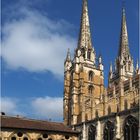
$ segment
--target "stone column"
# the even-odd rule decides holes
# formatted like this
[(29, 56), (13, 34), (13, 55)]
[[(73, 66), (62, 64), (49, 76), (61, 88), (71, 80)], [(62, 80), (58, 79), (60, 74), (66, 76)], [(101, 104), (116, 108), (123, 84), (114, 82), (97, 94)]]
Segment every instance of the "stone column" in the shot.
[(87, 49), (85, 52), (85, 59), (87, 59)]
[(124, 110), (124, 88), (123, 81), (121, 79), (120, 81), (119, 85), (120, 83), (119, 89), (120, 87), (120, 111)]
[(86, 127), (85, 123), (83, 123), (83, 127), (82, 136), (82, 140), (87, 140), (86, 135)]
[(107, 115), (107, 104), (108, 100), (107, 91), (105, 88), (104, 94), (105, 98), (104, 96), (104, 106), (103, 109), (104, 107), (104, 111), (103, 115)]
[(124, 87), (123, 80), (120, 80), (119, 85), (120, 91), (120, 95), (123, 96), (124, 96)]
[(4, 140), (8, 140), (8, 137), (4, 137)]
[(119, 116), (116, 116), (116, 139), (120, 139), (120, 120)]
[(97, 123), (97, 131), (96, 140), (101, 140), (101, 125), (99, 120)]
[(130, 78), (129, 81), (129, 88), (131, 92), (132, 90), (132, 78)]
[(4, 131), (6, 132), (1, 132), (2, 140), (8, 140), (10, 135), (11, 135), (12, 132)]
[(113, 96), (115, 99), (116, 95), (116, 88), (114, 84), (113, 89)]
[(85, 122), (85, 97), (83, 95), (82, 102), (83, 100), (82, 107), (82, 122)]

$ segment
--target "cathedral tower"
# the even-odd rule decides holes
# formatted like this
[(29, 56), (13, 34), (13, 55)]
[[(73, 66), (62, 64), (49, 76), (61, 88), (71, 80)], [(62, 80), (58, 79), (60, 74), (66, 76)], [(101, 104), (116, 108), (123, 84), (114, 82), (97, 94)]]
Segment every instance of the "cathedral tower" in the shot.
[(73, 125), (93, 119), (97, 115), (101, 116), (103, 112), (101, 109), (96, 107), (96, 103), (97, 105), (101, 100), (102, 95), (104, 91), (104, 82), (103, 69), (104, 69), (101, 55), (97, 60), (96, 56), (95, 51), (92, 45), (92, 42), (90, 28), (88, 12), (88, 5), (87, 0), (83, 0), (82, 12), (81, 21), (80, 32), (79, 36), (78, 45), (75, 51), (74, 57), (71, 61), (69, 49), (64, 65), (65, 69), (64, 78), (64, 123), (67, 125)]
[[(137, 64), (135, 72), (134, 70), (133, 59), (131, 56), (129, 49), (129, 43), (128, 36), (126, 18), (125, 9), (123, 6), (122, 11), (122, 17), (121, 26), (120, 39), (118, 55), (115, 61), (115, 65), (114, 70), (111, 63), (110, 67), (109, 78), (108, 91), (108, 95), (112, 95), (111, 94), (113, 88), (114, 98), (114, 103), (115, 101), (117, 105), (117, 109), (113, 111), (115, 112), (118, 110), (122, 111), (126, 108), (127, 100), (131, 101), (130, 100), (131, 99), (132, 101), (132, 96), (130, 99), (126, 97), (126, 92), (131, 91), (132, 91), (132, 87), (136, 84), (134, 84), (135, 79), (137, 81), (134, 77), (138, 77), (135, 75), (139, 74), (139, 69)], [(116, 97), (118, 97), (118, 101), (115, 100)], [(114, 109), (113, 105), (112, 103), (112, 109), (113, 107)], [(134, 98), (134, 95), (133, 96)]]
[[(126, 20), (126, 16), (124, 7), (123, 6), (122, 13), (122, 21), (121, 26), (120, 41), (118, 55), (115, 61), (115, 66), (114, 71), (112, 71), (112, 67), (109, 73), (109, 87), (112, 84), (117, 84), (118, 82), (128, 80), (128, 79), (133, 77), (133, 73), (134, 71), (133, 66), (134, 68), (133, 64), (133, 60), (129, 51), (129, 45), (128, 36)], [(109, 66), (111, 67), (113, 66)]]

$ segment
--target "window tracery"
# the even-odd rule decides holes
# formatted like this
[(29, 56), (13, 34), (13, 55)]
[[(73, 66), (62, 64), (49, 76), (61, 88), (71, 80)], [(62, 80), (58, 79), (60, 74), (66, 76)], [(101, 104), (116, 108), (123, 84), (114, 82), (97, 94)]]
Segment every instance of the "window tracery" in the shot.
[(124, 140), (138, 140), (138, 128), (139, 124), (137, 119), (136, 118), (132, 116), (128, 116), (125, 121), (124, 128)]
[(88, 80), (91, 81), (93, 81), (93, 73), (94, 72), (90, 71), (88, 76)]
[(88, 88), (88, 92), (91, 96), (93, 92), (93, 86), (90, 85)]
[(9, 140), (30, 140), (29, 136), (25, 133), (19, 132), (15, 133), (14, 133), (10, 136)]
[(44, 134), (40, 134), (37, 139), (38, 140), (54, 140), (54, 137), (53, 136), (48, 134), (49, 133), (42, 133)]
[(113, 140), (114, 136), (114, 125), (111, 121), (107, 121), (105, 125), (104, 132), (104, 140)]
[(88, 140), (95, 140), (96, 138), (96, 127), (93, 125), (92, 124), (89, 128), (88, 133)]

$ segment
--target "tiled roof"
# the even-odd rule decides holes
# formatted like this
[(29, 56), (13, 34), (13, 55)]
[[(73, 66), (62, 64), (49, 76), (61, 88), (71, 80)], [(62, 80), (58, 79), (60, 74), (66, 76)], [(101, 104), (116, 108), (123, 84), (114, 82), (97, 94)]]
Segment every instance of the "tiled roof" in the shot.
[(66, 126), (62, 123), (56, 122), (52, 122), (40, 120), (28, 119), (29, 118), (14, 117), (2, 115), (1, 118), (1, 128), (22, 129), (27, 129), (35, 131), (35, 130), (42, 131), (51, 131), (58, 132), (69, 133), (78, 134), (78, 132), (74, 131), (70, 128)]

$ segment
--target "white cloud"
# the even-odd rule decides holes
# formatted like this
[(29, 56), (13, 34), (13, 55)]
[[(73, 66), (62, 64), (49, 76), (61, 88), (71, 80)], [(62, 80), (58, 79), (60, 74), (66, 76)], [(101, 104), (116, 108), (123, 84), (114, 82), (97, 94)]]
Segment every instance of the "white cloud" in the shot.
[(0, 112), (5, 112), (7, 116), (8, 115), (19, 115), (25, 117), (31, 118), (46, 119), (50, 119), (54, 121), (62, 121), (63, 117), (63, 98), (59, 97), (53, 97), (45, 96), (47, 97), (30, 98), (26, 99), (26, 97), (24, 100), (19, 98), (3, 97), (1, 99), (0, 108)]
[(48, 96), (44, 98), (42, 97), (37, 98), (33, 100), (32, 101), (32, 107), (34, 111), (35, 115), (36, 116), (49, 119), (56, 120), (62, 120), (63, 116), (63, 98), (59, 97), (48, 97)]
[(37, 12), (32, 12), (26, 9), (23, 9), (19, 12), (21, 12), (22, 16), (23, 17), (17, 20), (13, 20), (7, 23), (3, 26), (3, 34), (4, 38), (2, 42), (2, 56), (6, 63), (9, 68), (13, 69), (24, 68), (24, 69), (32, 72), (49, 71), (53, 73), (54, 74), (61, 76), (63, 75), (63, 63), (66, 56), (67, 49), (70, 48), (72, 51), (75, 46), (76, 42), (74, 38), (70, 36), (68, 32), (69, 32), (74, 28), (70, 24), (63, 20), (55, 21), (51, 20), (45, 16), (42, 15)]
[(20, 115), (24, 113), (21, 113), (18, 109), (18, 103), (16, 99), (12, 98), (5, 97), (1, 97), (0, 103), (1, 101), (0, 106), (0, 112), (4, 112), (9, 115)]

